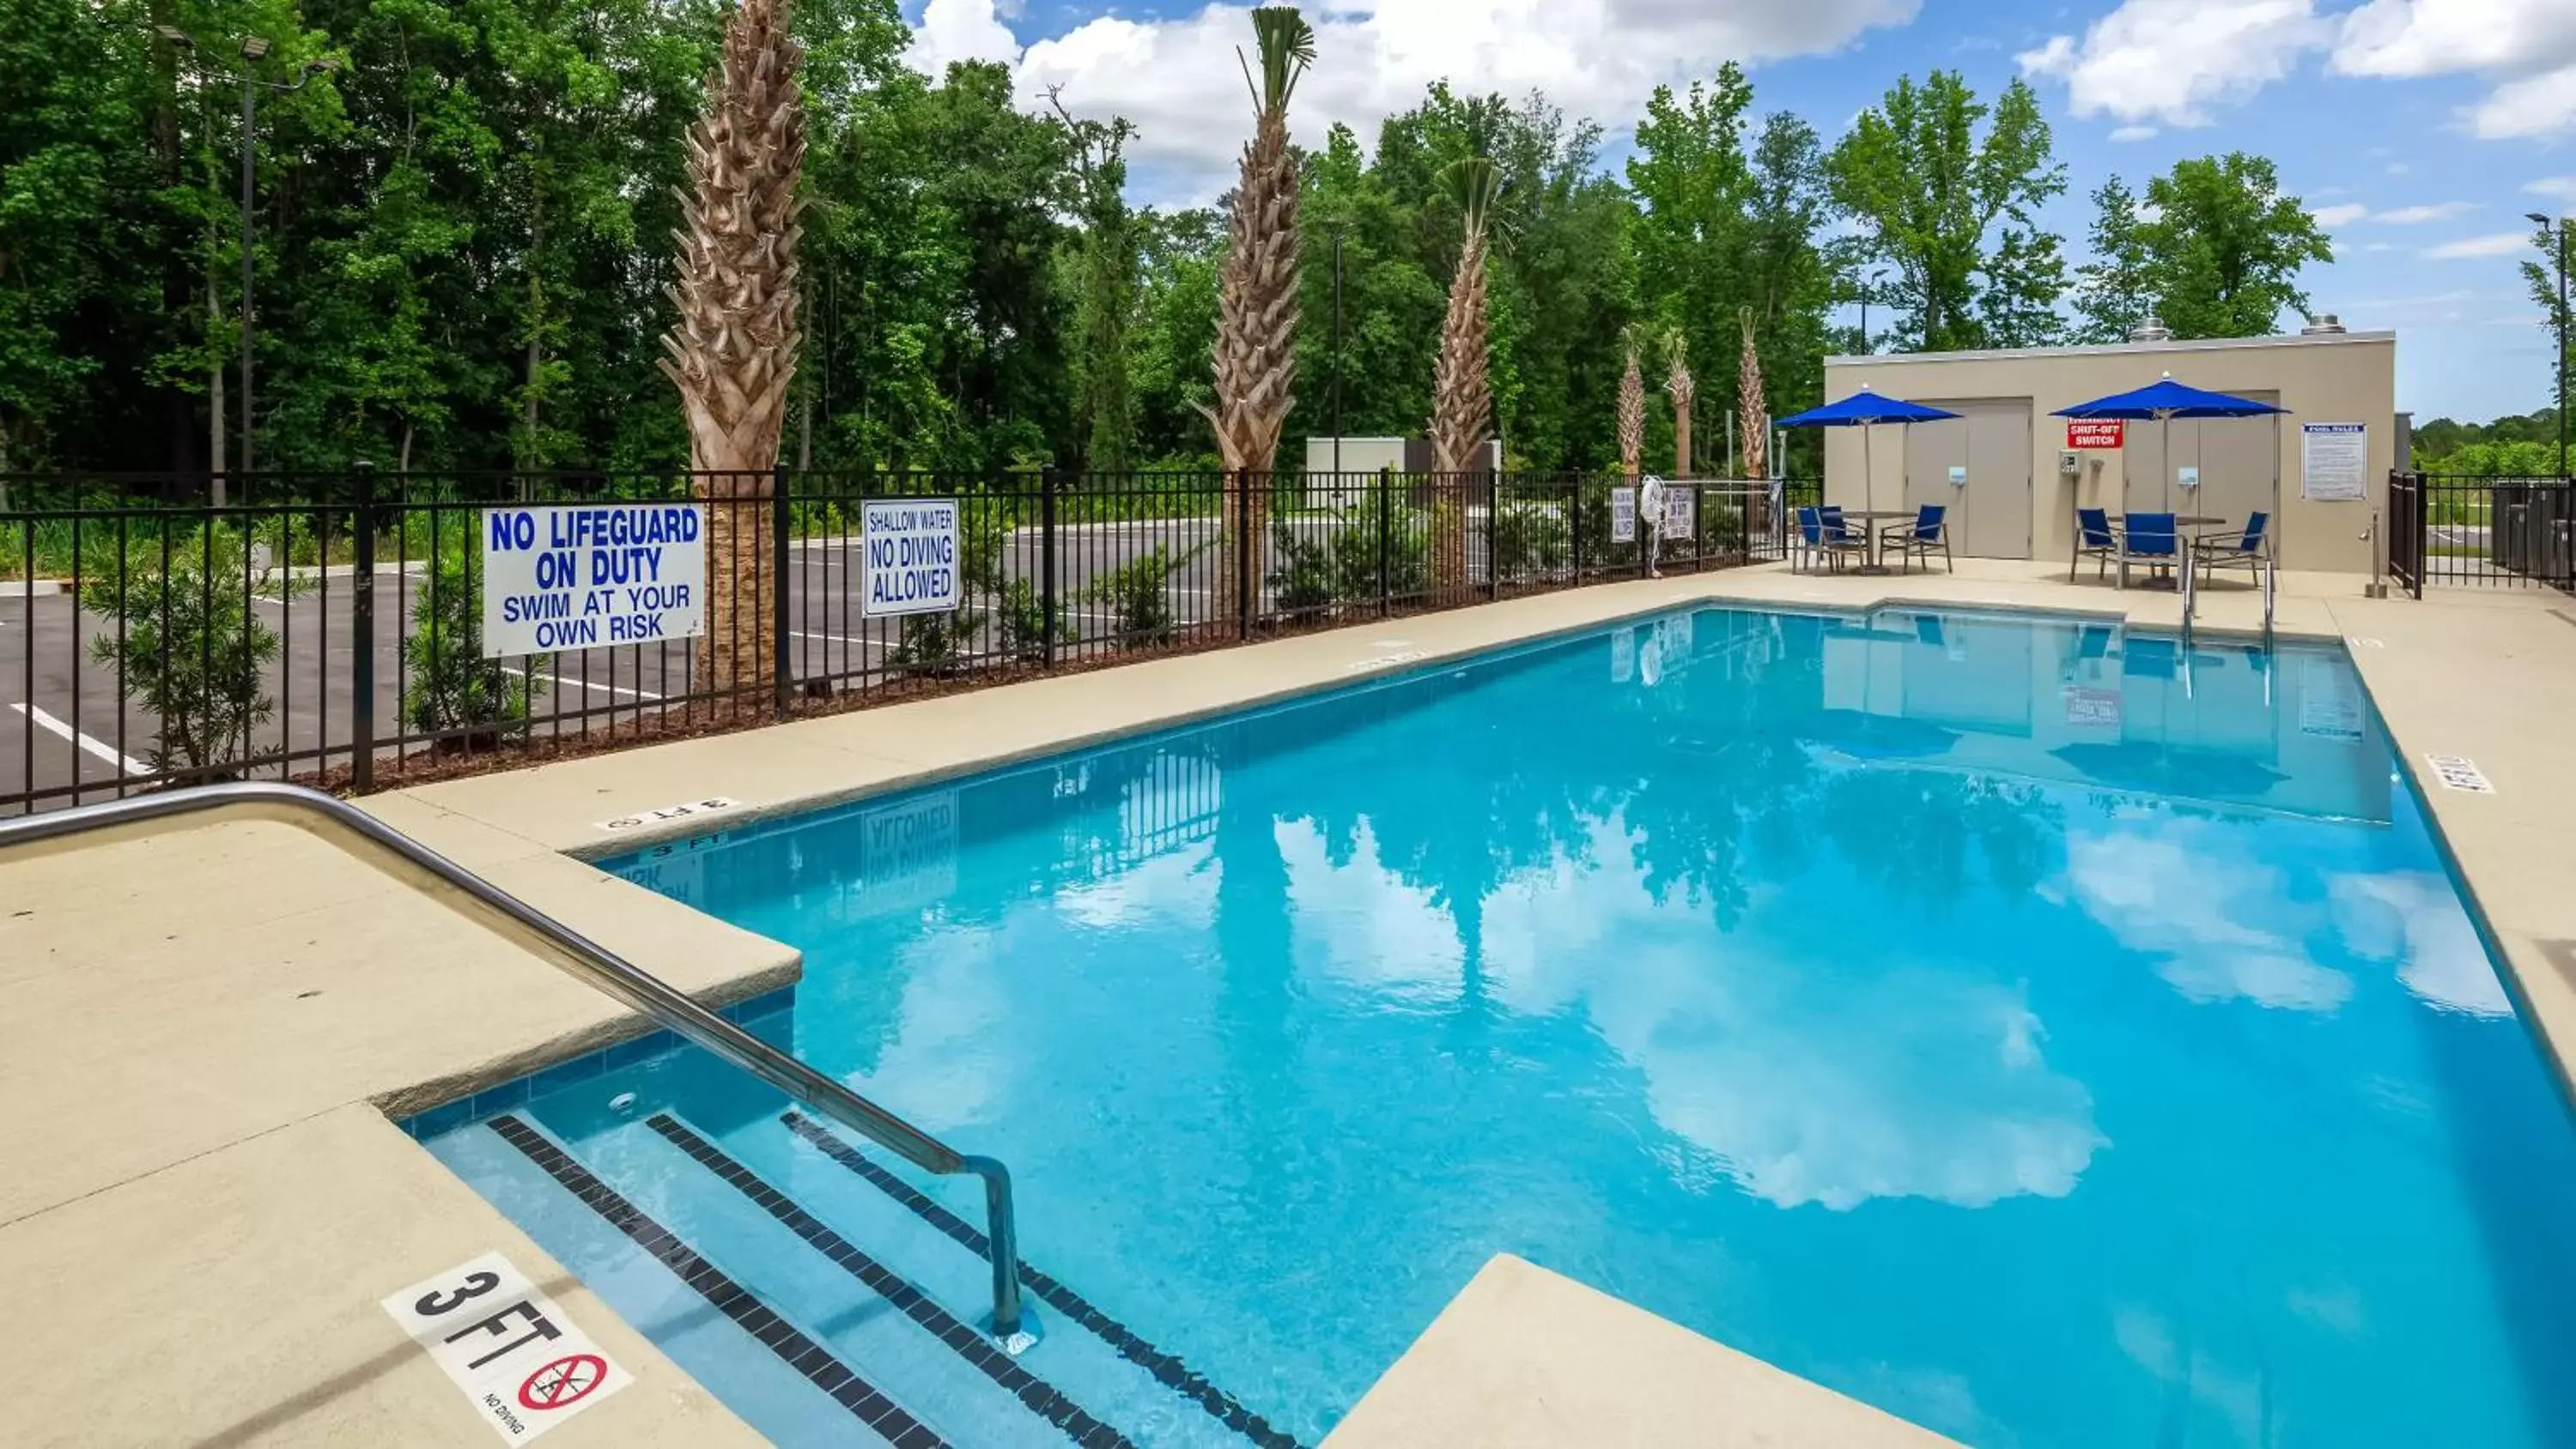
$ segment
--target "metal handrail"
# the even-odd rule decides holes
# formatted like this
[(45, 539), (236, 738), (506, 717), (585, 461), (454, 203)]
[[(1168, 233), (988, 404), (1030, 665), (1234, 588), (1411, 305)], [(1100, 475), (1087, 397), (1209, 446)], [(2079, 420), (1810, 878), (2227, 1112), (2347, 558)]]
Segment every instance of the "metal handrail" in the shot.
[(684, 993), (343, 800), (310, 789), (278, 783), (242, 782), (147, 794), (0, 822), (0, 852), (67, 843), (96, 832), (214, 813), (272, 821), (356, 841), (370, 862), (399, 877), (424, 877), (432, 895), (679, 1035), (775, 1087), (797, 1101), (937, 1175), (973, 1174), (984, 1183), (992, 1271), (993, 1315), (988, 1328), (1004, 1350), (1017, 1354), (1036, 1341), (1021, 1302), (1014, 1205), (1008, 1170), (994, 1158), (963, 1154), (709, 1010)]

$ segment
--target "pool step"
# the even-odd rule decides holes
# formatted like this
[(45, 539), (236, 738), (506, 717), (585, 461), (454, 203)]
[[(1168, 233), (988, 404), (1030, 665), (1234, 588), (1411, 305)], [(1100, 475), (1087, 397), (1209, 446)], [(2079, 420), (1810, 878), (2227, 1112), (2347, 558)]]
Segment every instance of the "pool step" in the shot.
[(493, 1131), (593, 1211), (608, 1226), (620, 1232), (815, 1387), (895, 1449), (928, 1449), (948, 1443), (821, 1345), (804, 1334), (569, 1156), (561, 1147), (516, 1116), (505, 1114), (489, 1122)]
[[(708, 1342), (721, 1328), (694, 1324), (695, 1352), (673, 1355), (739, 1409), (780, 1443), (852, 1443), (853, 1420), (871, 1437), (908, 1449), (934, 1444), (1082, 1446), (1086, 1449), (1168, 1444), (1299, 1449), (1298, 1443), (1048, 1274), (1023, 1264), (1023, 1281), (1044, 1336), (1019, 1358), (1004, 1355), (975, 1324), (989, 1311), (990, 1265), (982, 1232), (818, 1122), (794, 1111), (742, 1120), (720, 1138), (669, 1111), (580, 1133), (575, 1148), (515, 1113), (486, 1124), (520, 1170), (538, 1168), (547, 1187), (518, 1186), (520, 1199), (557, 1188), (581, 1204), (594, 1242), (564, 1245), (540, 1230), (543, 1241), (633, 1321), (661, 1340), (676, 1310), (596, 1279), (603, 1270), (633, 1280), (635, 1248), (694, 1294), (757, 1344)], [(742, 1362), (753, 1351), (776, 1359), (757, 1383)], [(828, 1406), (780, 1376), (781, 1365), (829, 1398)], [(489, 1194), (501, 1186), (452, 1157)], [(559, 1200), (544, 1206), (554, 1221), (571, 1221)], [(623, 1251), (595, 1240), (622, 1237)]]

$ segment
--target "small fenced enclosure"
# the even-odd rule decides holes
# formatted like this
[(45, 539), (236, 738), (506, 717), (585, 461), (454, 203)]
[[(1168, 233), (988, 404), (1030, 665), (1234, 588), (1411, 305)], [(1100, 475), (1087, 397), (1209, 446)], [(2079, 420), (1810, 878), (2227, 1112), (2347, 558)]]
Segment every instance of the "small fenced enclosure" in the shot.
[[(280, 778), (359, 792), (506, 759), (720, 730), (910, 694), (1637, 575), (1647, 566), (1641, 523), (1613, 501), (1622, 479), (1599, 475), (1092, 473), (595, 472), (388, 474), (362, 466), (329, 474), (9, 476), (0, 511), (0, 814), (215, 779)], [(1671, 483), (1656, 562), (1668, 573), (1779, 558), (1782, 521), (1814, 482)], [(890, 615), (866, 596), (869, 505), (955, 500), (954, 606)], [(533, 552), (583, 558), (583, 579), (614, 591), (655, 590), (704, 632), (671, 638), (631, 619), (587, 617), (578, 590), (548, 605), (518, 572), (495, 584), (494, 518), (509, 517)], [(615, 514), (703, 549), (702, 575), (665, 579), (653, 549), (631, 546), (609, 504), (656, 505)], [(530, 652), (487, 658), (489, 641), (540, 638)]]
[(2400, 472), (2391, 477), (2389, 518), (2390, 571), (2398, 583), (2420, 597), (2424, 586), (2576, 588), (2576, 484), (2567, 478), (2474, 476)]

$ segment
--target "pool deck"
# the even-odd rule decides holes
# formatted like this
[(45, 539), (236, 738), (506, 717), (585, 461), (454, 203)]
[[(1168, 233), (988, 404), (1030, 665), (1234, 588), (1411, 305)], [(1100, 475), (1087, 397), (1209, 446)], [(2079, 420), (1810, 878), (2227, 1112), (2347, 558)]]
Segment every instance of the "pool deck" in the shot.
[[(635, 1031), (618, 1007), (403, 884), (285, 825), (231, 821), (0, 858), (0, 1268), (20, 1300), (0, 1334), (0, 1371), (81, 1410), (13, 1418), (14, 1443), (487, 1443), (462, 1399), (376, 1305), (393, 1290), (498, 1247), (639, 1376), (636, 1387), (559, 1428), (562, 1445), (758, 1443), (738, 1421), (387, 1120)], [(796, 955), (582, 864), (655, 837), (604, 823), (721, 796), (733, 807), (666, 827), (672, 836), (890, 789), (1699, 601), (1852, 610), (1883, 602), (2078, 612), (2170, 629), (2180, 621), (2173, 595), (2068, 584), (2048, 566), (1965, 562), (1956, 576), (1806, 577), (1771, 568), (1608, 584), (420, 787), (364, 802), (385, 820), (708, 1001), (738, 1000), (794, 978)], [(2566, 844), (2576, 831), (2576, 778), (2559, 743), (2576, 708), (2576, 604), (2551, 592), (2459, 591), (2424, 600), (2367, 600), (2349, 576), (2289, 576), (2277, 616), (2282, 636), (2354, 639), (2353, 656), (2504, 954), (2517, 992), (2563, 1075), (2576, 1055), (2576, 892), (2566, 889)], [(1489, 1424), (1591, 1391), (1539, 1372), (1470, 1369), (1526, 1361), (1554, 1317), (1587, 1322), (1555, 1292), (1489, 1269), (1470, 1289), (1479, 1311), (1446, 1314), (1333, 1439), (1336, 1446), (1422, 1442), (1407, 1424)], [(1647, 1318), (1639, 1355), (1710, 1384), (1711, 1404), (1744, 1444), (1854, 1443), (1850, 1401), (1789, 1377), (1745, 1379), (1742, 1356)], [(2259, 606), (2243, 588), (2204, 595), (2203, 630), (2258, 630)], [(2425, 759), (2436, 752), (2473, 758), (2495, 793), (2443, 789)]]

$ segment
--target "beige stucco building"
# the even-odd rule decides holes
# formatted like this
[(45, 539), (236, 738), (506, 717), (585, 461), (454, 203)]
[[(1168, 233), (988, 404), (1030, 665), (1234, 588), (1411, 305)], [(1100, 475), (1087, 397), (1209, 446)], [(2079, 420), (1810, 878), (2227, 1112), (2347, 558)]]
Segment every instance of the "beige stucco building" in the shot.
[[(1831, 429), (1825, 435), (1827, 499), (1848, 508), (1906, 509), (1928, 501), (1948, 504), (1956, 551), (1969, 557), (2068, 559), (2079, 506), (2221, 517), (2237, 528), (2258, 508), (2272, 515), (2279, 564), (2288, 569), (2368, 573), (2374, 564), (2373, 519), (2385, 510), (2388, 474), (2398, 458), (2393, 332), (2338, 332), (2269, 338), (2141, 342), (2099, 347), (1833, 357), (1826, 361), (1825, 397), (1837, 401), (1864, 388), (1960, 413), (1962, 419), (1897, 427)], [(2057, 409), (2151, 384), (2167, 373), (2191, 386), (2269, 402), (2290, 410), (2281, 417), (2127, 422), (2122, 446), (2073, 451)], [(2354, 436), (2347, 430), (2316, 435), (2312, 478), (2309, 427), (2361, 424), (2361, 499), (2326, 499), (2352, 472), (2328, 460)]]

